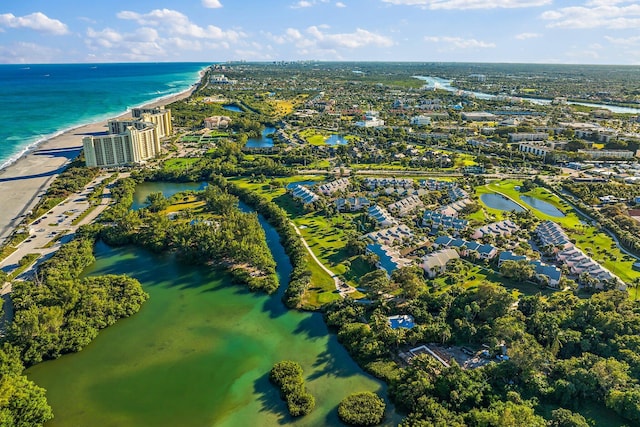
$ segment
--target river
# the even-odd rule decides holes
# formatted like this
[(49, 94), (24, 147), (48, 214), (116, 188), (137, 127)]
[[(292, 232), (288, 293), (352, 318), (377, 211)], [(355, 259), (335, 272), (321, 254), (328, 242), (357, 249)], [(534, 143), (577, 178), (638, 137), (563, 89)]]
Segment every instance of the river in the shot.
[[(412, 76), (416, 78), (424, 81), (425, 85), (433, 88), (442, 89), (451, 92), (457, 92), (462, 90), (451, 85), (452, 80), (449, 80), (437, 77), (425, 76)], [(624, 107), (606, 104), (589, 103), (569, 101), (568, 104), (579, 105), (597, 108), (608, 109), (614, 113), (633, 114), (640, 114), (640, 109), (636, 108)], [(473, 94), (476, 98), (486, 100), (492, 100), (497, 98), (496, 95), (472, 91), (462, 91), (468, 93)], [(523, 100), (539, 105), (551, 105), (551, 100), (547, 99), (523, 97)]]
[[(271, 250), (277, 262), (277, 272), (283, 286), (272, 296), (250, 293), (241, 286), (231, 284), (228, 276), (205, 267), (180, 264), (172, 255), (156, 255), (135, 247), (112, 248), (101, 242), (95, 248), (96, 262), (84, 273), (88, 275), (126, 273), (140, 280), (150, 297), (139, 313), (102, 331), (92, 343), (80, 352), (34, 366), (27, 371), (28, 377), (45, 388), (55, 416), (47, 427), (68, 426), (274, 426), (285, 425), (324, 426), (339, 425), (336, 408), (340, 400), (352, 392), (369, 390), (385, 396), (385, 385), (363, 372), (328, 330), (320, 314), (287, 310), (281, 299), (291, 266), (275, 230), (260, 216)], [(277, 391), (268, 381), (268, 373), (273, 364), (284, 359), (295, 360), (302, 365), (308, 388), (316, 399), (316, 410), (303, 418), (291, 419)], [(138, 186), (135, 200), (144, 200), (149, 193), (156, 191), (172, 192), (179, 186), (194, 190), (194, 184), (145, 184)], [(398, 416), (390, 410), (388, 425), (397, 424)]]

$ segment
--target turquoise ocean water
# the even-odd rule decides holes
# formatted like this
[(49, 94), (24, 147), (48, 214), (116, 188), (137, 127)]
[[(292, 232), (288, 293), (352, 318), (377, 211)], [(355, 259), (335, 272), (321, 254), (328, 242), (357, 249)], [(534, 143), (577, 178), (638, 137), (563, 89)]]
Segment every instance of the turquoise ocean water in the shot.
[(198, 81), (200, 71), (211, 63), (127, 63), (123, 64), (76, 64), (0, 65), (0, 169), (12, 162), (27, 150), (46, 139), (76, 127), (118, 115), (131, 108), (184, 91)]

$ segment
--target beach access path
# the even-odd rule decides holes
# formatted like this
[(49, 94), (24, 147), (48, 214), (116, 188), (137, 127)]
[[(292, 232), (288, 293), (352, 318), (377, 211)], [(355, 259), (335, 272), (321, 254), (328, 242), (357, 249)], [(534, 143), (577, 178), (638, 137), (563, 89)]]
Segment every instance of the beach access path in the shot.
[[(0, 171), (0, 245), (18, 227), (22, 225), (25, 214), (32, 210), (56, 176), (64, 170), (72, 160), (78, 156), (82, 149), (82, 137), (98, 134), (107, 132), (106, 120), (73, 129), (43, 142), (12, 164)], [(188, 97), (196, 87), (194, 86), (185, 92), (160, 100), (145, 105), (145, 107), (153, 107), (167, 104)], [(117, 117), (122, 118), (130, 116), (130, 111)]]

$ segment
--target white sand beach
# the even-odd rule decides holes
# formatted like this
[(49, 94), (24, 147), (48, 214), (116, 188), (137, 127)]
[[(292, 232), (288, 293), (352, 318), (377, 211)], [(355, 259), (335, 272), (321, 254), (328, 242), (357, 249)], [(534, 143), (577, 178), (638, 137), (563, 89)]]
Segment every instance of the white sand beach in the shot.
[[(0, 171), (0, 243), (2, 243), (20, 223), (23, 219), (23, 215), (33, 208), (53, 180), (66, 166), (73, 159), (78, 156), (82, 148), (82, 137), (88, 134), (107, 131), (105, 120), (76, 128), (43, 142), (12, 164)], [(145, 107), (164, 105), (188, 97), (196, 86), (194, 86), (186, 91), (145, 105)], [(129, 117), (129, 112), (118, 117)]]

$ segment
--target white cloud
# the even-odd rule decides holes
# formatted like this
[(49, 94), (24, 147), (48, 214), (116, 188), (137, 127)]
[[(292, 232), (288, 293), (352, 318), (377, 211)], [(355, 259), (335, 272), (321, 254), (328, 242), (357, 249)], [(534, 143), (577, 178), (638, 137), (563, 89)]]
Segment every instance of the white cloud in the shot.
[(90, 49), (113, 55), (118, 55), (125, 59), (132, 60), (148, 60), (154, 58), (167, 56), (167, 50), (161, 45), (163, 41), (159, 36), (155, 29), (147, 27), (142, 27), (130, 33), (121, 33), (111, 28), (106, 28), (102, 30), (87, 29), (85, 43)]
[(339, 1), (335, 3), (335, 6), (339, 8), (346, 8), (347, 6), (346, 4), (340, 1)]
[(394, 41), (390, 38), (358, 27), (355, 31), (347, 33), (331, 33), (328, 31), (329, 27), (325, 25), (318, 25), (309, 27), (303, 31), (293, 28), (287, 28), (283, 34), (277, 35), (266, 33), (266, 37), (270, 39), (275, 43), (279, 45), (291, 45), (296, 48), (297, 54), (337, 59), (342, 58), (339, 51), (346, 50), (353, 50), (369, 46), (382, 47), (389, 47), (394, 45)]
[(458, 10), (475, 9), (519, 8), (536, 7), (552, 4), (552, 0), (382, 0), (383, 2), (395, 5), (417, 6), (426, 9), (436, 10), (437, 9), (454, 9)]
[(292, 5), (291, 6), (292, 9), (295, 9), (312, 7), (315, 3), (310, 1), (305, 0), (301, 0), (296, 3)]
[(458, 37), (436, 36), (427, 36), (423, 39), (427, 42), (433, 43), (437, 43), (450, 48), (460, 49), (477, 48), (495, 48), (496, 46), (494, 43), (481, 41), (474, 39), (465, 39)]
[(244, 33), (233, 30), (225, 30), (213, 25), (202, 27), (191, 22), (187, 16), (178, 11), (167, 9), (157, 9), (145, 14), (128, 11), (122, 11), (117, 14), (118, 18), (126, 20), (132, 20), (143, 26), (157, 27), (162, 30), (166, 30), (169, 34), (179, 36), (206, 39), (226, 40), (231, 42), (235, 42), (244, 37)]
[(202, 0), (202, 5), (206, 8), (222, 8), (223, 6), (220, 2), (220, 0)]
[(24, 64), (43, 63), (54, 63), (60, 60), (62, 52), (58, 49), (46, 47), (33, 43), (23, 42), (19, 42), (12, 45), (4, 46), (0, 46), (0, 63), (20, 63)]
[(358, 28), (355, 32), (349, 33), (329, 34), (321, 32), (321, 27), (311, 26), (306, 31), (320, 48), (324, 49), (347, 48), (351, 49), (371, 45), (382, 47), (388, 47), (393, 45), (393, 41), (389, 38), (363, 29)]
[(69, 33), (67, 25), (56, 19), (52, 19), (40, 12), (36, 12), (31, 14), (20, 17), (17, 17), (10, 13), (0, 14), (0, 26), (3, 26), (11, 28), (27, 28), (42, 32), (58, 35), (63, 35)]
[(640, 4), (634, 1), (633, 4), (624, 5), (630, 0), (595, 0), (585, 3), (585, 6), (578, 6), (568, 7), (547, 11), (541, 14), (541, 18), (551, 22), (546, 26), (554, 28), (581, 29), (601, 28), (618, 29), (636, 28), (640, 27)]
[(524, 40), (542, 37), (542, 34), (538, 33), (534, 33), (526, 32), (525, 33), (521, 33), (515, 36), (516, 39), (520, 40)]
[(609, 36), (605, 36), (606, 40), (613, 44), (625, 46), (639, 46), (640, 44), (640, 36), (629, 37), (621, 38), (616, 38)]

